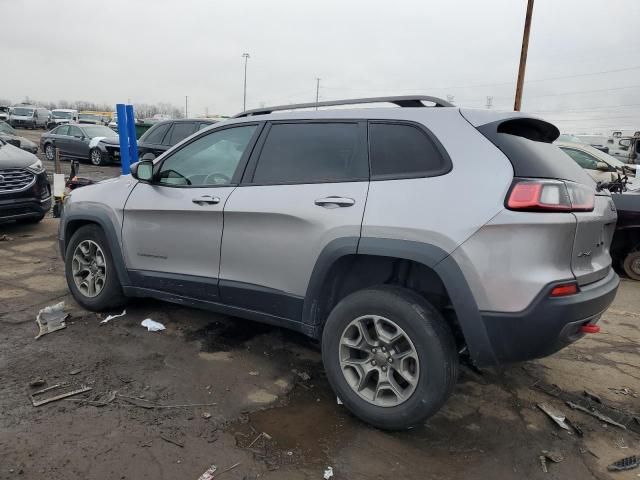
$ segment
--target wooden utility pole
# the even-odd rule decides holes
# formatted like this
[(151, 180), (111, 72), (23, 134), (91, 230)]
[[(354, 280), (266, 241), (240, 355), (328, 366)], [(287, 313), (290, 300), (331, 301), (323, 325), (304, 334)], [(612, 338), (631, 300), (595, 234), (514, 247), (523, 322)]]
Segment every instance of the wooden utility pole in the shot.
[(528, 48), (531, 23), (534, 0), (528, 0), (523, 37), (518, 74), (514, 106), (514, 111), (520, 111), (525, 73)]

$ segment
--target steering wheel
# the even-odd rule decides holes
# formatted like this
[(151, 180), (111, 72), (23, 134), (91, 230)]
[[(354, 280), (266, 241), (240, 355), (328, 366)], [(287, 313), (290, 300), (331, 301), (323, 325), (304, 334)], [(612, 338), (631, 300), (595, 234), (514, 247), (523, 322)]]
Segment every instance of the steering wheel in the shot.
[(225, 175), (220, 173), (211, 173), (205, 177), (204, 182), (203, 180), (203, 185), (208, 185), (210, 184), (209, 179), (212, 179), (213, 183), (213, 184), (218, 185), (230, 184), (231, 183), (231, 179)]

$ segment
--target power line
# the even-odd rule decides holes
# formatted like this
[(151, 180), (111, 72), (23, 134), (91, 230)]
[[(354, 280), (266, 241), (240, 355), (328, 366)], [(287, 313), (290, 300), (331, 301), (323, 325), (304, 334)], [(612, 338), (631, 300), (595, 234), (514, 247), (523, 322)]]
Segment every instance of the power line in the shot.
[(574, 112), (578, 113), (583, 112), (589, 112), (594, 111), (596, 112), (605, 110), (621, 108), (628, 108), (638, 106), (640, 106), (640, 103), (633, 104), (618, 104), (614, 105), (594, 106), (589, 108), (583, 109), (577, 109), (543, 110), (533, 110), (528, 112), (533, 113), (570, 113)]

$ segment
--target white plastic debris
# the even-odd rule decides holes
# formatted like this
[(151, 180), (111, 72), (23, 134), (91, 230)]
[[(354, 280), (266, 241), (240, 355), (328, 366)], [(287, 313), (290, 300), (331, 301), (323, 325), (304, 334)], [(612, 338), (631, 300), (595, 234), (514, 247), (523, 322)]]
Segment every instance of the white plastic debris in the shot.
[(63, 301), (57, 304), (43, 308), (39, 312), (37, 316), (36, 321), (39, 327), (39, 332), (35, 339), (37, 339), (46, 334), (62, 329), (66, 327), (65, 320), (68, 316), (68, 314), (64, 313), (65, 302)]
[(145, 327), (151, 332), (160, 331), (165, 330), (165, 326), (162, 324), (158, 322), (156, 322), (148, 318), (144, 320), (143, 320), (141, 324), (141, 325)]
[(122, 313), (114, 315), (110, 315), (108, 316), (99, 323), (102, 324), (100, 325), (105, 324), (114, 319), (126, 315), (126, 310), (123, 310)]
[(217, 466), (215, 465), (211, 465), (211, 467), (206, 470), (198, 479), (199, 480), (210, 480), (214, 479), (214, 474), (217, 470)]
[(333, 472), (333, 468), (330, 466), (328, 466), (326, 470), (324, 470), (323, 478), (326, 480), (328, 480), (333, 477), (334, 473)]
[(343, 405), (343, 403), (339, 397), (336, 397), (337, 405)]

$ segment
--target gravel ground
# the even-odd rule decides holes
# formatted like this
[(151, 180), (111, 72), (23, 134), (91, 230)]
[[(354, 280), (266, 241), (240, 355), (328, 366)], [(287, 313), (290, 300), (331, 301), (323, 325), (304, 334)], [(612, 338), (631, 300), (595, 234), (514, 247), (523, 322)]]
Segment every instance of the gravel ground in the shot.
[[(220, 471), (238, 463), (223, 479), (321, 479), (326, 466), (332, 466), (336, 479), (610, 479), (637, 479), (638, 470), (621, 473), (607, 473), (607, 464), (640, 451), (640, 425), (631, 420), (626, 430), (596, 420), (532, 386), (539, 384), (557, 384), (560, 390), (582, 396), (585, 389), (598, 395), (604, 403), (627, 413), (640, 414), (640, 332), (640, 283), (623, 280), (616, 300), (601, 322), (603, 332), (586, 338), (547, 359), (481, 372), (464, 366), (456, 391), (441, 412), (421, 427), (405, 433), (388, 433), (375, 430), (354, 419), (336, 402), (324, 377), (317, 345), (295, 333), (247, 321), (154, 301), (132, 300), (125, 315), (100, 326), (101, 316), (81, 309), (68, 293), (55, 240), (58, 220), (49, 218), (35, 226), (1, 225), (0, 232), (12, 239), (0, 242), (0, 479), (196, 479), (214, 463)], [(63, 300), (70, 315), (66, 328), (35, 340), (37, 310)], [(34, 408), (28, 396), (36, 390), (59, 384), (92, 387), (90, 392)], [(540, 401), (562, 411), (585, 433), (581, 437), (558, 428), (536, 406)], [(561, 463), (547, 463), (548, 473), (543, 473), (539, 457), (544, 449), (562, 454)], [(154, 334), (139, 325), (146, 317), (163, 323), (168, 329)], [(46, 384), (33, 389), (29, 383), (40, 376)], [(199, 405), (168, 408), (162, 406)]]

